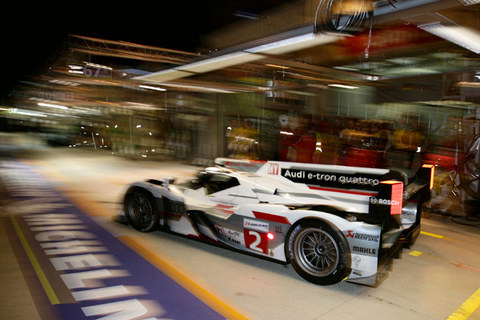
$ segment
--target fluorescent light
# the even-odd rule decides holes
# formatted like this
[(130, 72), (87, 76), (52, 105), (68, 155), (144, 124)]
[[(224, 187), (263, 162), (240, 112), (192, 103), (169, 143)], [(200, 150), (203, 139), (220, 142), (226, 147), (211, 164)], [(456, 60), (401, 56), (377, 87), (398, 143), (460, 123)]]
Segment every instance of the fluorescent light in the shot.
[(163, 88), (150, 86), (146, 85), (140, 85), (139, 87), (141, 88), (153, 90), (158, 91), (167, 91), (167, 90)]
[(480, 0), (459, 0), (460, 2), (466, 6), (474, 5), (475, 4), (479, 4), (480, 2)]
[(37, 103), (38, 106), (48, 107), (53, 108), (67, 110), (68, 108), (68, 107), (61, 105), (52, 104), (48, 103)]
[(97, 68), (112, 70), (114, 69), (108, 66), (97, 64), (89, 62), (85, 62), (84, 61), (85, 65)]
[(442, 25), (439, 21), (434, 23), (419, 25), (418, 27), (423, 30), (460, 46), (478, 54), (480, 54), (480, 34), (477, 32), (469, 28), (456, 25), (446, 26)]
[(289, 69), (290, 67), (280, 65), (272, 64), (265, 64), (265, 66), (266, 66), (282, 69)]
[(189, 64), (176, 68), (177, 69), (182, 71), (186, 71), (196, 73), (202, 73), (220, 69), (243, 63), (246, 63), (264, 58), (262, 56), (253, 54), (246, 52), (240, 51), (200, 61)]
[(141, 80), (153, 82), (165, 82), (186, 77), (195, 74), (209, 72), (245, 63), (256, 61), (264, 58), (263, 54), (274, 55), (282, 54), (336, 41), (346, 35), (312, 33), (309, 33), (273, 42), (234, 52), (210, 58), (196, 62), (166, 70), (133, 78), (136, 80)]
[(46, 117), (48, 116), (44, 114), (39, 112), (29, 110), (14, 108), (10, 108), (9, 111), (9, 113), (22, 115), (40, 117)]
[(254, 53), (273, 54), (282, 54), (298, 50), (300, 50), (319, 45), (333, 42), (339, 39), (344, 36), (333, 34), (311, 33), (293, 37), (269, 43), (245, 50), (245, 51)]
[(476, 88), (480, 88), (480, 82), (458, 82), (457, 85), (463, 87)]
[(240, 51), (233, 53), (207, 59), (170, 69), (165, 70), (158, 72), (136, 77), (133, 79), (160, 83), (182, 78), (195, 74), (208, 72), (224, 68), (243, 63), (251, 62), (263, 58), (261, 55), (257, 55)]
[(192, 85), (182, 84), (163, 84), (161, 85), (168, 86), (178, 88), (191, 89), (191, 90), (208, 92), (223, 93), (234, 93), (234, 91), (220, 89), (209, 87)]
[(75, 86), (75, 87), (80, 85), (81, 84), (69, 81), (61, 80), (57, 79), (53, 79), (48, 82), (58, 84), (70, 86)]
[(41, 113), (37, 113), (32, 111), (17, 111), (16, 114), (24, 115), (28, 116), (41, 117), (47, 117), (47, 115)]
[(178, 79), (192, 75), (192, 73), (178, 70), (174, 68), (175, 69), (169, 69), (149, 74), (142, 76), (136, 77), (133, 79), (138, 80), (143, 80), (151, 82), (155, 82), (160, 83)]
[(354, 86), (339, 84), (328, 84), (329, 87), (333, 87), (347, 89), (358, 89), (358, 87)]

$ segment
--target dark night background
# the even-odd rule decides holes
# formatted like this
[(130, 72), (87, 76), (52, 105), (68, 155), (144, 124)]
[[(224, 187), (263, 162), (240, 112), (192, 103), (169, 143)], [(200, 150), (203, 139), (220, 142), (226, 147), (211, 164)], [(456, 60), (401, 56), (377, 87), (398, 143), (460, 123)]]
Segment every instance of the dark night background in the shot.
[(201, 44), (200, 36), (241, 18), (235, 13), (242, 12), (258, 14), (287, 2), (289, 0), (216, 0), (194, 1), (141, 1), (119, 2), (99, 1), (59, 2), (54, 3), (38, 2), (31, 3), (20, 1), (5, 6), (0, 24), (2, 47), (1, 99), (8, 93), (12, 85), (25, 75), (44, 71), (48, 66), (63, 49), (67, 34), (73, 34), (135, 43), (194, 52)]

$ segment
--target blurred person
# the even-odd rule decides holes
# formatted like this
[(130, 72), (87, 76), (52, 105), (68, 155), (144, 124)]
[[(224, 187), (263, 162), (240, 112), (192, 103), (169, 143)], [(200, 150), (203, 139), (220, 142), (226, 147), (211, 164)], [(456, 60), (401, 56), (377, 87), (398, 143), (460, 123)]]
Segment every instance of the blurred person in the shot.
[(340, 138), (340, 134), (342, 126), (342, 122), (338, 119), (330, 119), (323, 121), (319, 122), (317, 129), (315, 130), (316, 142), (315, 151), (313, 157), (313, 162), (319, 164), (340, 164), (340, 160), (342, 145)]
[(406, 122), (405, 117), (401, 121), (399, 126), (394, 132), (392, 138), (392, 144), (395, 149), (400, 150), (413, 151), (417, 151), (419, 147), (421, 148), (425, 143), (425, 137), (420, 131), (418, 125), (415, 124), (411, 125)]
[(278, 151), (278, 161), (289, 161), (288, 157), (289, 149), (292, 143), (293, 139), (293, 130), (290, 126), (289, 121), (289, 117), (286, 115), (279, 115), (280, 129), (280, 133)]
[(424, 135), (417, 124), (419, 118), (411, 124), (409, 124), (407, 119), (412, 115), (403, 114), (396, 126), (391, 139), (391, 149), (387, 152), (386, 161), (386, 166), (390, 168), (394, 168), (402, 170), (410, 177), (417, 171), (421, 164), (421, 150), (425, 147), (426, 139)]
[(317, 141), (314, 132), (312, 131), (311, 120), (307, 116), (303, 116), (299, 118), (298, 127), (294, 131), (291, 147), (290, 157), (290, 161), (295, 162), (312, 163)]
[(350, 119), (348, 127), (341, 132), (341, 136), (343, 144), (342, 154), (343, 158), (342, 164), (349, 166), (369, 167), (374, 168), (380, 168), (384, 167), (384, 161), (387, 150), (390, 144), (390, 131), (388, 128), (388, 122), (381, 120), (358, 120)]
[(235, 155), (237, 147), (236, 138), (234, 137), (238, 136), (239, 124), (237, 120), (233, 120), (229, 122), (226, 133), (227, 141), (227, 153), (229, 157), (235, 157)]
[(233, 122), (229, 127), (227, 131), (228, 144), (228, 148), (229, 156), (233, 158), (242, 159), (258, 159), (257, 145), (258, 147), (258, 131), (256, 130), (253, 121), (239, 120)]
[(467, 138), (463, 126), (465, 119), (449, 116), (444, 124), (442, 122), (436, 130), (437, 135), (436, 139), (431, 139), (427, 152), (422, 154), (422, 161), (427, 164), (432, 164), (436, 166), (435, 177), (435, 182), (430, 201), (425, 206), (435, 211), (456, 216), (473, 215), (471, 208), (471, 204), (480, 199), (480, 194), (478, 174), (478, 169), (480, 166), (480, 137), (476, 134), (472, 137)]

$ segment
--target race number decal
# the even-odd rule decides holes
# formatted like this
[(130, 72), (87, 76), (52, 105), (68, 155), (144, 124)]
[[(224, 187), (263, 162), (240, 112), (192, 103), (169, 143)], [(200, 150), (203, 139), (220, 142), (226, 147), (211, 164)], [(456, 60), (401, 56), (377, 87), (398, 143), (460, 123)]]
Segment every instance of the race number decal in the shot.
[(268, 254), (268, 244), (267, 233), (258, 232), (258, 231), (244, 229), (244, 233), (245, 243), (247, 247), (253, 250), (261, 253)]
[(268, 240), (267, 235), (269, 231), (269, 225), (268, 223), (250, 219), (244, 219), (244, 235), (245, 243), (246, 247), (253, 250), (261, 253), (268, 254)]

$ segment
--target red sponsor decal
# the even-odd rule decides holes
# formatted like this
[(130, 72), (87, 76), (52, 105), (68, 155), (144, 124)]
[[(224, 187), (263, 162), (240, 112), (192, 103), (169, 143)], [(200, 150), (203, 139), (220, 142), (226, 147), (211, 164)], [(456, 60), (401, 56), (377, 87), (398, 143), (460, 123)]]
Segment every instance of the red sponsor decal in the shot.
[(253, 211), (253, 213), (256, 218), (269, 221), (274, 222), (291, 225), (289, 224), (291, 224), (289, 220), (285, 217), (280, 216), (267, 213), (260, 212), (256, 211)]
[(402, 182), (388, 180), (390, 181), (383, 181), (382, 184), (391, 185), (391, 200), (387, 201), (387, 205), (390, 205), (390, 214), (393, 215), (399, 215), (402, 213), (403, 201), (403, 194), (404, 186)]
[(217, 204), (215, 208), (216, 209), (221, 211), (227, 214), (233, 214), (235, 211), (232, 209), (235, 207), (226, 205), (218, 204)]
[(269, 163), (268, 166), (268, 174), (274, 175), (278, 175), (279, 173), (279, 164), (277, 163)]

